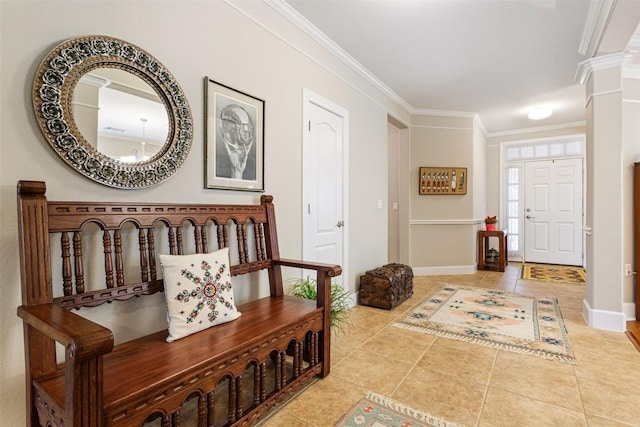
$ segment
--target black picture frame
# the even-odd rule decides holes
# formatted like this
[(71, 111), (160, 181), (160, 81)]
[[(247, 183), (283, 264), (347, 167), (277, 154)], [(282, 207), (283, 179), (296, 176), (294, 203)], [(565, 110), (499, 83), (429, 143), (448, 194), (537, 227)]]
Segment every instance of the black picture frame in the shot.
[(264, 192), (264, 125), (265, 101), (243, 92), (237, 90), (206, 77), (205, 82), (205, 188), (217, 189)]

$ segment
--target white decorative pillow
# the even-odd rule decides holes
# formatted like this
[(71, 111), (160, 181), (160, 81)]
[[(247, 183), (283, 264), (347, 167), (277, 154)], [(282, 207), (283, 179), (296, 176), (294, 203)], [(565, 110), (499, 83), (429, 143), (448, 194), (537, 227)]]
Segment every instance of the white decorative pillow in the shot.
[(203, 254), (183, 255), (160, 255), (163, 271), (164, 283), (168, 314), (169, 334), (166, 341), (171, 342), (210, 327), (237, 319), (241, 313), (237, 311), (234, 301), (232, 289), (230, 272), (229, 251), (227, 247), (215, 252)]

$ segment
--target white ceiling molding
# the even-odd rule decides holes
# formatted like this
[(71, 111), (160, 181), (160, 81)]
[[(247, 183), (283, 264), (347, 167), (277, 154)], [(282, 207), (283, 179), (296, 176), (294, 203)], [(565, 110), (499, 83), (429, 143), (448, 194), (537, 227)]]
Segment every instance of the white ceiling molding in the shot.
[(614, 53), (612, 54), (604, 55), (586, 60), (582, 62), (578, 65), (574, 79), (576, 81), (583, 85), (585, 85), (593, 72), (618, 67), (622, 67), (626, 57), (626, 53)]
[(88, 73), (81, 77), (79, 82), (88, 86), (101, 88), (108, 85), (111, 81), (103, 77), (94, 74)]
[(412, 114), (417, 115), (434, 116), (449, 117), (462, 118), (466, 118), (473, 119), (477, 114), (473, 112), (448, 111), (444, 110), (421, 109), (414, 109)]
[(485, 138), (488, 136), (488, 132), (483, 122), (478, 114), (475, 114), (474, 118), (474, 122), (478, 127), (481, 132)]
[(487, 137), (499, 137), (517, 135), (538, 132), (550, 131), (555, 130), (559, 130), (567, 128), (577, 127), (586, 125), (586, 121), (575, 121), (577, 122), (572, 122), (555, 125), (540, 126), (506, 131), (494, 132), (488, 134)]
[(397, 103), (404, 109), (412, 115), (415, 109), (379, 79), (309, 21), (283, 0), (265, 0), (265, 2), (284, 17), (303, 31), (319, 44), (357, 73), (364, 77), (370, 83), (392, 100)]
[(628, 48), (633, 48), (640, 49), (640, 34), (634, 34), (631, 38), (628, 44)]
[(640, 79), (640, 65), (635, 65), (627, 64), (629, 65), (624, 65), (622, 68), (622, 77), (626, 79)]
[(589, 58), (595, 56), (600, 45), (613, 10), (616, 0), (591, 0), (586, 19), (582, 37), (578, 51), (581, 54)]

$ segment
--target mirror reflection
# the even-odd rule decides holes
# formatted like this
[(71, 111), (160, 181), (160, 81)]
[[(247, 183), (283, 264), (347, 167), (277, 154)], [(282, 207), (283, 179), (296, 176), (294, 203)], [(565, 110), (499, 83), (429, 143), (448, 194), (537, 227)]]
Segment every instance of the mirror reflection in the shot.
[(87, 142), (103, 154), (115, 160), (126, 163), (146, 162), (160, 152), (167, 141), (169, 130), (168, 114), (162, 101), (152, 87), (139, 77), (124, 70), (111, 68), (97, 68), (82, 76), (73, 91), (72, 106), (74, 121)]

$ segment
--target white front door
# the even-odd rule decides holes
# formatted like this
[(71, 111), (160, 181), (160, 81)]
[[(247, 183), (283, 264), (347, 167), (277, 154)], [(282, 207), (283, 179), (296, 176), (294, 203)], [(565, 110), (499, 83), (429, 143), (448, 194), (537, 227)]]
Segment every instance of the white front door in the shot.
[(341, 285), (346, 274), (345, 251), (345, 241), (347, 222), (344, 198), (344, 166), (348, 125), (348, 117), (346, 111), (313, 93), (305, 90), (303, 115), (304, 125), (303, 150), (303, 260), (342, 265), (344, 275), (334, 280)]
[(567, 265), (583, 265), (583, 240), (582, 236), (583, 218), (583, 168), (582, 159), (575, 159), (561, 159), (529, 162), (525, 163), (525, 198), (524, 202), (525, 242), (525, 262), (543, 263)]

